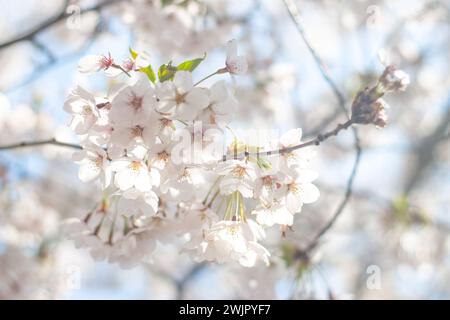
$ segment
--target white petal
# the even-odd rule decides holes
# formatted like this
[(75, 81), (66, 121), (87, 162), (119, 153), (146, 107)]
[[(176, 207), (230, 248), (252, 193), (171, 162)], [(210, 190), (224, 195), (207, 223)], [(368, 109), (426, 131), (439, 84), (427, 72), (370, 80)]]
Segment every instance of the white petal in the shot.
[(320, 193), (319, 189), (314, 185), (310, 183), (306, 184), (303, 184), (299, 186), (299, 190), (302, 202), (307, 204), (312, 203), (318, 200)]
[(291, 192), (289, 192), (286, 197), (286, 206), (289, 211), (293, 214), (294, 214), (300, 211), (302, 207), (302, 202), (300, 196)]
[(248, 68), (248, 64), (246, 58), (242, 56), (238, 56), (228, 61), (227, 64), (228, 71), (233, 74), (243, 74), (247, 72)]
[(80, 166), (78, 175), (80, 180), (84, 182), (92, 181), (93, 180), (98, 177), (101, 171), (101, 169), (93, 162), (89, 160), (87, 160)]
[(84, 73), (92, 73), (96, 72), (100, 70), (100, 62), (102, 58), (102, 56), (96, 55), (89, 55), (80, 59), (78, 64), (78, 68), (79, 72)]
[(109, 168), (113, 171), (120, 171), (125, 169), (130, 164), (130, 160), (125, 158), (121, 159), (118, 159), (111, 162)]
[(155, 168), (149, 168), (149, 172), (151, 184), (156, 186), (160, 184), (160, 172)]
[(225, 101), (228, 97), (229, 93), (228, 88), (224, 80), (222, 80), (213, 84), (210, 89), (210, 94), (211, 102), (212, 102), (216, 103)]
[(226, 51), (227, 61), (231, 58), (233, 58), (237, 56), (237, 41), (234, 39), (231, 40), (227, 42)]
[(199, 88), (194, 88), (186, 95), (185, 100), (187, 102), (185, 103), (195, 110), (191, 110), (195, 112), (202, 110), (208, 106), (209, 102), (209, 98), (205, 89)]
[(132, 188), (135, 183), (137, 172), (134, 170), (130, 170), (126, 169), (116, 173), (115, 176), (114, 182), (117, 187), (122, 190), (126, 190)]
[(108, 167), (103, 169), (101, 180), (102, 178), (102, 188), (105, 189), (111, 184), (112, 176), (112, 172)]
[(159, 198), (155, 192), (152, 191), (145, 193), (144, 198), (143, 198), (146, 204), (154, 208), (155, 212), (157, 210), (159, 201)]
[(140, 170), (138, 175), (136, 179), (134, 184), (137, 190), (144, 192), (150, 191), (151, 187), (150, 178), (148, 173), (146, 169), (142, 169), (144, 170)]
[(73, 124), (75, 133), (80, 135), (85, 134), (89, 131), (95, 123), (97, 119), (96, 117), (92, 116), (88, 116), (84, 117), (80, 116), (75, 116), (73, 120), (77, 120), (72, 123)]
[(192, 76), (191, 72), (185, 71), (181, 71), (177, 72), (174, 78), (173, 82), (177, 88), (180, 94), (185, 93), (191, 90), (193, 86), (193, 83)]

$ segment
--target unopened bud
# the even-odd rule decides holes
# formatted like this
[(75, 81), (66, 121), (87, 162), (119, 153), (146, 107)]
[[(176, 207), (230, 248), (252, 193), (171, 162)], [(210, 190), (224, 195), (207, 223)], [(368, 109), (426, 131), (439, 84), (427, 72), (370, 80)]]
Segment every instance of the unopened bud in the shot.
[(387, 66), (380, 78), (379, 81), (383, 88), (386, 92), (391, 91), (404, 91), (410, 83), (409, 75), (405, 72), (396, 68), (395, 66), (391, 65)]
[(383, 99), (379, 98), (375, 100), (372, 97), (373, 91), (366, 89), (359, 92), (354, 101), (352, 105), (352, 114), (351, 119), (353, 123), (364, 124), (373, 124), (377, 126), (382, 128), (386, 126), (387, 122), (387, 115), (385, 109), (388, 108), (388, 105)]
[(382, 99), (379, 99), (373, 103), (373, 114), (372, 123), (378, 127), (383, 128), (387, 125), (387, 122), (388, 118), (386, 113), (386, 109), (389, 107), (387, 103)]

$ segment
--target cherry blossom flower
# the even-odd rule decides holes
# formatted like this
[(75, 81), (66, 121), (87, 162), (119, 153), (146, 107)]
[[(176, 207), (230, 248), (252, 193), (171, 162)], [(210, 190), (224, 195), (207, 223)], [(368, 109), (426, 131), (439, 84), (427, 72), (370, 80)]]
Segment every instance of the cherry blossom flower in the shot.
[(252, 267), (259, 259), (268, 264), (270, 253), (263, 247), (257, 241), (266, 235), (260, 226), (252, 220), (248, 219), (247, 221), (220, 221), (212, 225), (205, 237), (206, 244), (203, 255), (203, 258), (210, 261), (216, 261), (220, 263), (231, 261), (235, 261), (246, 267)]
[(143, 193), (133, 188), (124, 192), (117, 202), (117, 209), (120, 214), (128, 217), (135, 216), (152, 216), (157, 213), (158, 207), (159, 199), (155, 192), (150, 191)]
[[(278, 156), (277, 156), (272, 159), (274, 166), (286, 174), (289, 175), (295, 174), (295, 170), (298, 168), (304, 168), (308, 167), (312, 154), (309, 150), (305, 149), (299, 149), (288, 152), (284, 152)], [(298, 129), (292, 129), (287, 132), (280, 137), (279, 140), (273, 143), (272, 149), (283, 149), (291, 147), (297, 145), (301, 143), (302, 133), (302, 129), (296, 128)]]
[(223, 176), (223, 177), (220, 183), (220, 190), (221, 194), (225, 195), (229, 195), (238, 190), (244, 198), (252, 198), (254, 195), (255, 182), (257, 178), (257, 172), (256, 168), (254, 164), (249, 162), (238, 160), (231, 160), (219, 165), (218, 165), (216, 169), (216, 173)]
[(115, 95), (111, 102), (111, 109), (109, 113), (110, 120), (117, 126), (128, 127), (133, 127), (138, 126), (145, 127), (150, 119), (156, 103), (153, 90), (148, 79), (140, 78), (133, 86), (126, 86)]
[(144, 143), (148, 147), (152, 146), (155, 142), (155, 132), (157, 129), (153, 122), (147, 121), (146, 125), (138, 125), (131, 127), (115, 127), (111, 134), (110, 142), (115, 145), (128, 149), (134, 146), (139, 143), (141, 144)]
[(98, 110), (96, 106), (95, 97), (90, 93), (84, 89), (80, 86), (78, 86), (70, 92), (68, 97), (64, 105), (64, 110), (72, 114), (72, 117), (70, 125), (73, 130), (78, 134), (85, 134), (93, 127), (100, 115)]
[(237, 52), (238, 51), (237, 46), (237, 42), (234, 38), (233, 40), (228, 41), (226, 50), (227, 54), (226, 61), (226, 69), (229, 73), (233, 74), (237, 74), (237, 75), (246, 73), (248, 68), (247, 59), (243, 56), (239, 56)]
[(74, 152), (73, 159), (80, 164), (79, 172), (78, 176), (81, 181), (86, 182), (92, 181), (98, 178), (101, 180), (103, 188), (108, 187), (111, 181), (112, 173), (110, 168), (107, 154), (105, 150), (98, 146), (93, 144), (88, 144), (83, 150), (75, 153)]
[(255, 183), (254, 195), (260, 199), (262, 203), (269, 204), (273, 203), (274, 199), (278, 199), (282, 197), (285, 192), (286, 187), (284, 184), (285, 178), (286, 180), (286, 175), (281, 172), (266, 172), (262, 171)]
[(122, 158), (112, 161), (110, 166), (111, 170), (115, 171), (114, 183), (120, 190), (124, 191), (133, 187), (142, 192), (147, 192), (151, 190), (152, 185), (156, 185), (159, 184), (160, 178), (160, 174), (157, 169), (147, 166), (141, 159), (129, 157)]
[(143, 68), (147, 67), (150, 63), (148, 54), (144, 52), (145, 53), (139, 53), (136, 58), (130, 58), (123, 61), (122, 66), (123, 69), (128, 72), (133, 71), (137, 71), (141, 68)]
[(315, 202), (319, 197), (319, 191), (317, 187), (310, 182), (314, 181), (317, 177), (317, 173), (311, 170), (301, 169), (296, 171), (296, 175), (288, 179), (287, 183), (286, 205), (288, 210), (293, 214), (301, 211), (303, 204), (307, 204)]
[(380, 78), (380, 82), (383, 86), (386, 91), (405, 91), (407, 87), (410, 83), (410, 78), (408, 74), (402, 70), (397, 69), (394, 65), (390, 65), (386, 67), (384, 72)]
[(267, 206), (261, 205), (256, 208), (252, 212), (252, 214), (256, 215), (256, 220), (259, 224), (270, 227), (275, 224), (291, 226), (294, 221), (294, 216), (286, 207), (284, 203), (279, 202), (275, 202)]
[(199, 185), (204, 182), (202, 175), (194, 168), (189, 168), (183, 165), (175, 165), (171, 164), (164, 169), (162, 181), (160, 188), (161, 192), (169, 195), (172, 200), (183, 201), (195, 201), (196, 197), (195, 198), (196, 187), (198, 188)]
[(156, 95), (159, 101), (158, 103), (157, 110), (162, 113), (169, 115), (168, 117), (186, 121), (194, 120), (201, 111), (208, 106), (209, 101), (208, 94), (206, 89), (198, 88), (193, 86), (192, 73), (185, 71), (178, 71), (172, 81), (167, 81), (161, 84), (157, 89)]
[(97, 72), (101, 70), (105, 70), (107, 75), (112, 76), (116, 76), (121, 73), (121, 70), (116, 68), (114, 60), (109, 53), (108, 56), (100, 55), (88, 55), (80, 59), (78, 64), (78, 68), (79, 72), (89, 74)]
[(222, 127), (228, 124), (235, 113), (238, 105), (238, 103), (236, 99), (232, 93), (230, 88), (226, 85), (225, 81), (219, 81), (214, 84), (209, 90), (210, 96), (209, 98), (210, 102), (207, 108), (205, 108), (199, 116), (199, 120), (201, 120), (205, 123), (209, 123), (213, 125), (217, 125)]

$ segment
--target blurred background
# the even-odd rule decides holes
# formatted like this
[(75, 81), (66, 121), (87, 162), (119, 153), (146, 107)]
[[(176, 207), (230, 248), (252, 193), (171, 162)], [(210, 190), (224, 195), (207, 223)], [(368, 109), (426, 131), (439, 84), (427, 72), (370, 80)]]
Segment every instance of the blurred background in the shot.
[[(97, 93), (106, 93), (115, 81), (101, 75), (85, 76), (77, 72), (77, 60), (87, 54), (110, 54), (126, 59), (129, 47), (149, 52), (152, 65), (209, 55), (194, 73), (196, 80), (223, 66), (226, 42), (234, 37), (238, 40), (240, 52), (249, 60), (249, 73), (233, 80), (240, 107), (232, 128), (276, 128), (282, 131), (298, 127), (309, 137), (333, 128), (346, 119), (340, 104), (348, 109), (357, 90), (374, 84), (384, 68), (380, 60), (394, 64), (411, 75), (411, 84), (406, 92), (387, 96), (389, 125), (381, 130), (371, 126), (358, 126), (361, 159), (355, 168), (355, 138), (350, 129), (316, 149), (315, 168), (319, 173), (320, 199), (297, 215), (294, 227), (283, 239), (277, 230), (270, 234), (265, 244), (273, 254), (273, 265), (247, 269), (230, 265), (195, 264), (174, 246), (159, 246), (153, 263), (128, 270), (103, 262), (96, 262), (84, 250), (77, 250), (60, 229), (61, 221), (85, 213), (98, 201), (98, 185), (81, 183), (77, 177), (77, 165), (70, 160), (73, 150), (55, 146), (43, 146), (0, 151), (0, 299), (186, 299), (223, 299), (236, 298), (259, 299), (450, 299), (450, 91), (450, 1), (414, 0), (381, 1), (367, 0), (337, 1), (333, 0), (255, 1), (248, 0), (180, 1), (109, 0), (73, 1), (0, 0), (0, 147), (12, 143), (52, 138), (77, 143), (76, 138), (67, 126), (69, 118), (62, 108), (67, 92), (77, 83)], [(307, 246), (330, 220), (333, 224), (311, 249)], [(350, 187), (352, 193), (334, 222), (334, 217)], [(289, 14), (300, 12), (296, 24)]]

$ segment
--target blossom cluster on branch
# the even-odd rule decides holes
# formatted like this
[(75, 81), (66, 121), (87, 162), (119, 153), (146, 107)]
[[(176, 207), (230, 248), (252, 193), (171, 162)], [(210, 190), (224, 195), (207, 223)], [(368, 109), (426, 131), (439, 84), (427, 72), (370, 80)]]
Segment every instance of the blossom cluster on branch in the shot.
[[(239, 106), (232, 89), (223, 79), (208, 87), (202, 85), (204, 80), (220, 74), (238, 75), (247, 72), (247, 63), (245, 57), (238, 55), (236, 41), (232, 39), (227, 46), (227, 56), (224, 66), (195, 83), (192, 72), (206, 57), (185, 61), (176, 66), (171, 62), (161, 65), (155, 73), (146, 55), (130, 49), (130, 57), (120, 64), (112, 56), (88, 56), (80, 60), (79, 71), (87, 74), (104, 70), (108, 76), (120, 76), (121, 84), (118, 90), (106, 98), (95, 96), (80, 86), (73, 89), (65, 103), (65, 110), (72, 114), (71, 128), (82, 137), (82, 150), (74, 154), (74, 160), (80, 164), (79, 177), (84, 182), (100, 180), (103, 192), (101, 201), (82, 218), (69, 220), (66, 227), (78, 247), (88, 248), (93, 257), (119, 263), (123, 267), (130, 267), (142, 262), (151, 261), (153, 252), (159, 243), (181, 243), (184, 252), (189, 253), (196, 261), (237, 262), (243, 266), (252, 267), (259, 261), (269, 264), (270, 253), (263, 245), (266, 228), (278, 225), (283, 233), (294, 223), (294, 216), (302, 210), (303, 205), (315, 202), (319, 197), (319, 190), (313, 183), (318, 174), (310, 168), (311, 151), (302, 147), (315, 145), (355, 123), (371, 123), (381, 126), (384, 109), (378, 108), (380, 98), (385, 92), (404, 88), (409, 80), (393, 69), (384, 73), (375, 88), (362, 90), (354, 100), (351, 119), (334, 130), (302, 144), (302, 129), (292, 129), (280, 137), (263, 140), (242, 141), (228, 125)], [(234, 137), (227, 142), (225, 131), (230, 130)]]
[[(245, 144), (236, 137), (225, 147), (224, 133), (238, 105), (232, 89), (223, 79), (208, 87), (193, 82), (192, 72), (203, 58), (186, 61), (176, 67), (169, 62), (158, 69), (158, 82), (152, 68), (140, 54), (130, 49), (131, 57), (121, 64), (117, 64), (111, 56), (87, 56), (80, 61), (80, 72), (106, 71), (108, 75), (125, 74), (129, 76), (121, 88), (107, 99), (96, 97), (80, 86), (74, 88), (65, 102), (65, 110), (72, 114), (71, 128), (83, 138), (83, 150), (74, 154), (74, 160), (80, 164), (79, 178), (84, 181), (101, 180), (103, 196), (99, 204), (83, 218), (70, 221), (67, 225), (78, 246), (88, 248), (94, 257), (129, 266), (151, 259), (151, 254), (158, 242), (184, 241), (184, 250), (192, 254), (195, 259), (221, 262), (236, 261), (245, 266), (253, 266), (258, 259), (268, 263), (270, 254), (260, 242), (265, 236), (264, 228), (279, 224), (284, 228), (293, 224), (294, 215), (301, 210), (303, 204), (316, 201), (320, 191), (311, 183), (318, 176), (308, 168), (310, 153), (297, 150), (272, 158), (246, 155), (243, 159), (224, 159), (224, 155), (252, 150), (268, 150), (292, 146), (301, 142), (301, 129), (291, 130), (279, 139), (270, 142), (265, 146)], [(245, 58), (238, 55), (235, 41), (229, 41), (227, 48), (227, 58), (224, 66), (210, 75), (229, 73), (235, 75), (243, 73), (248, 69)]]

